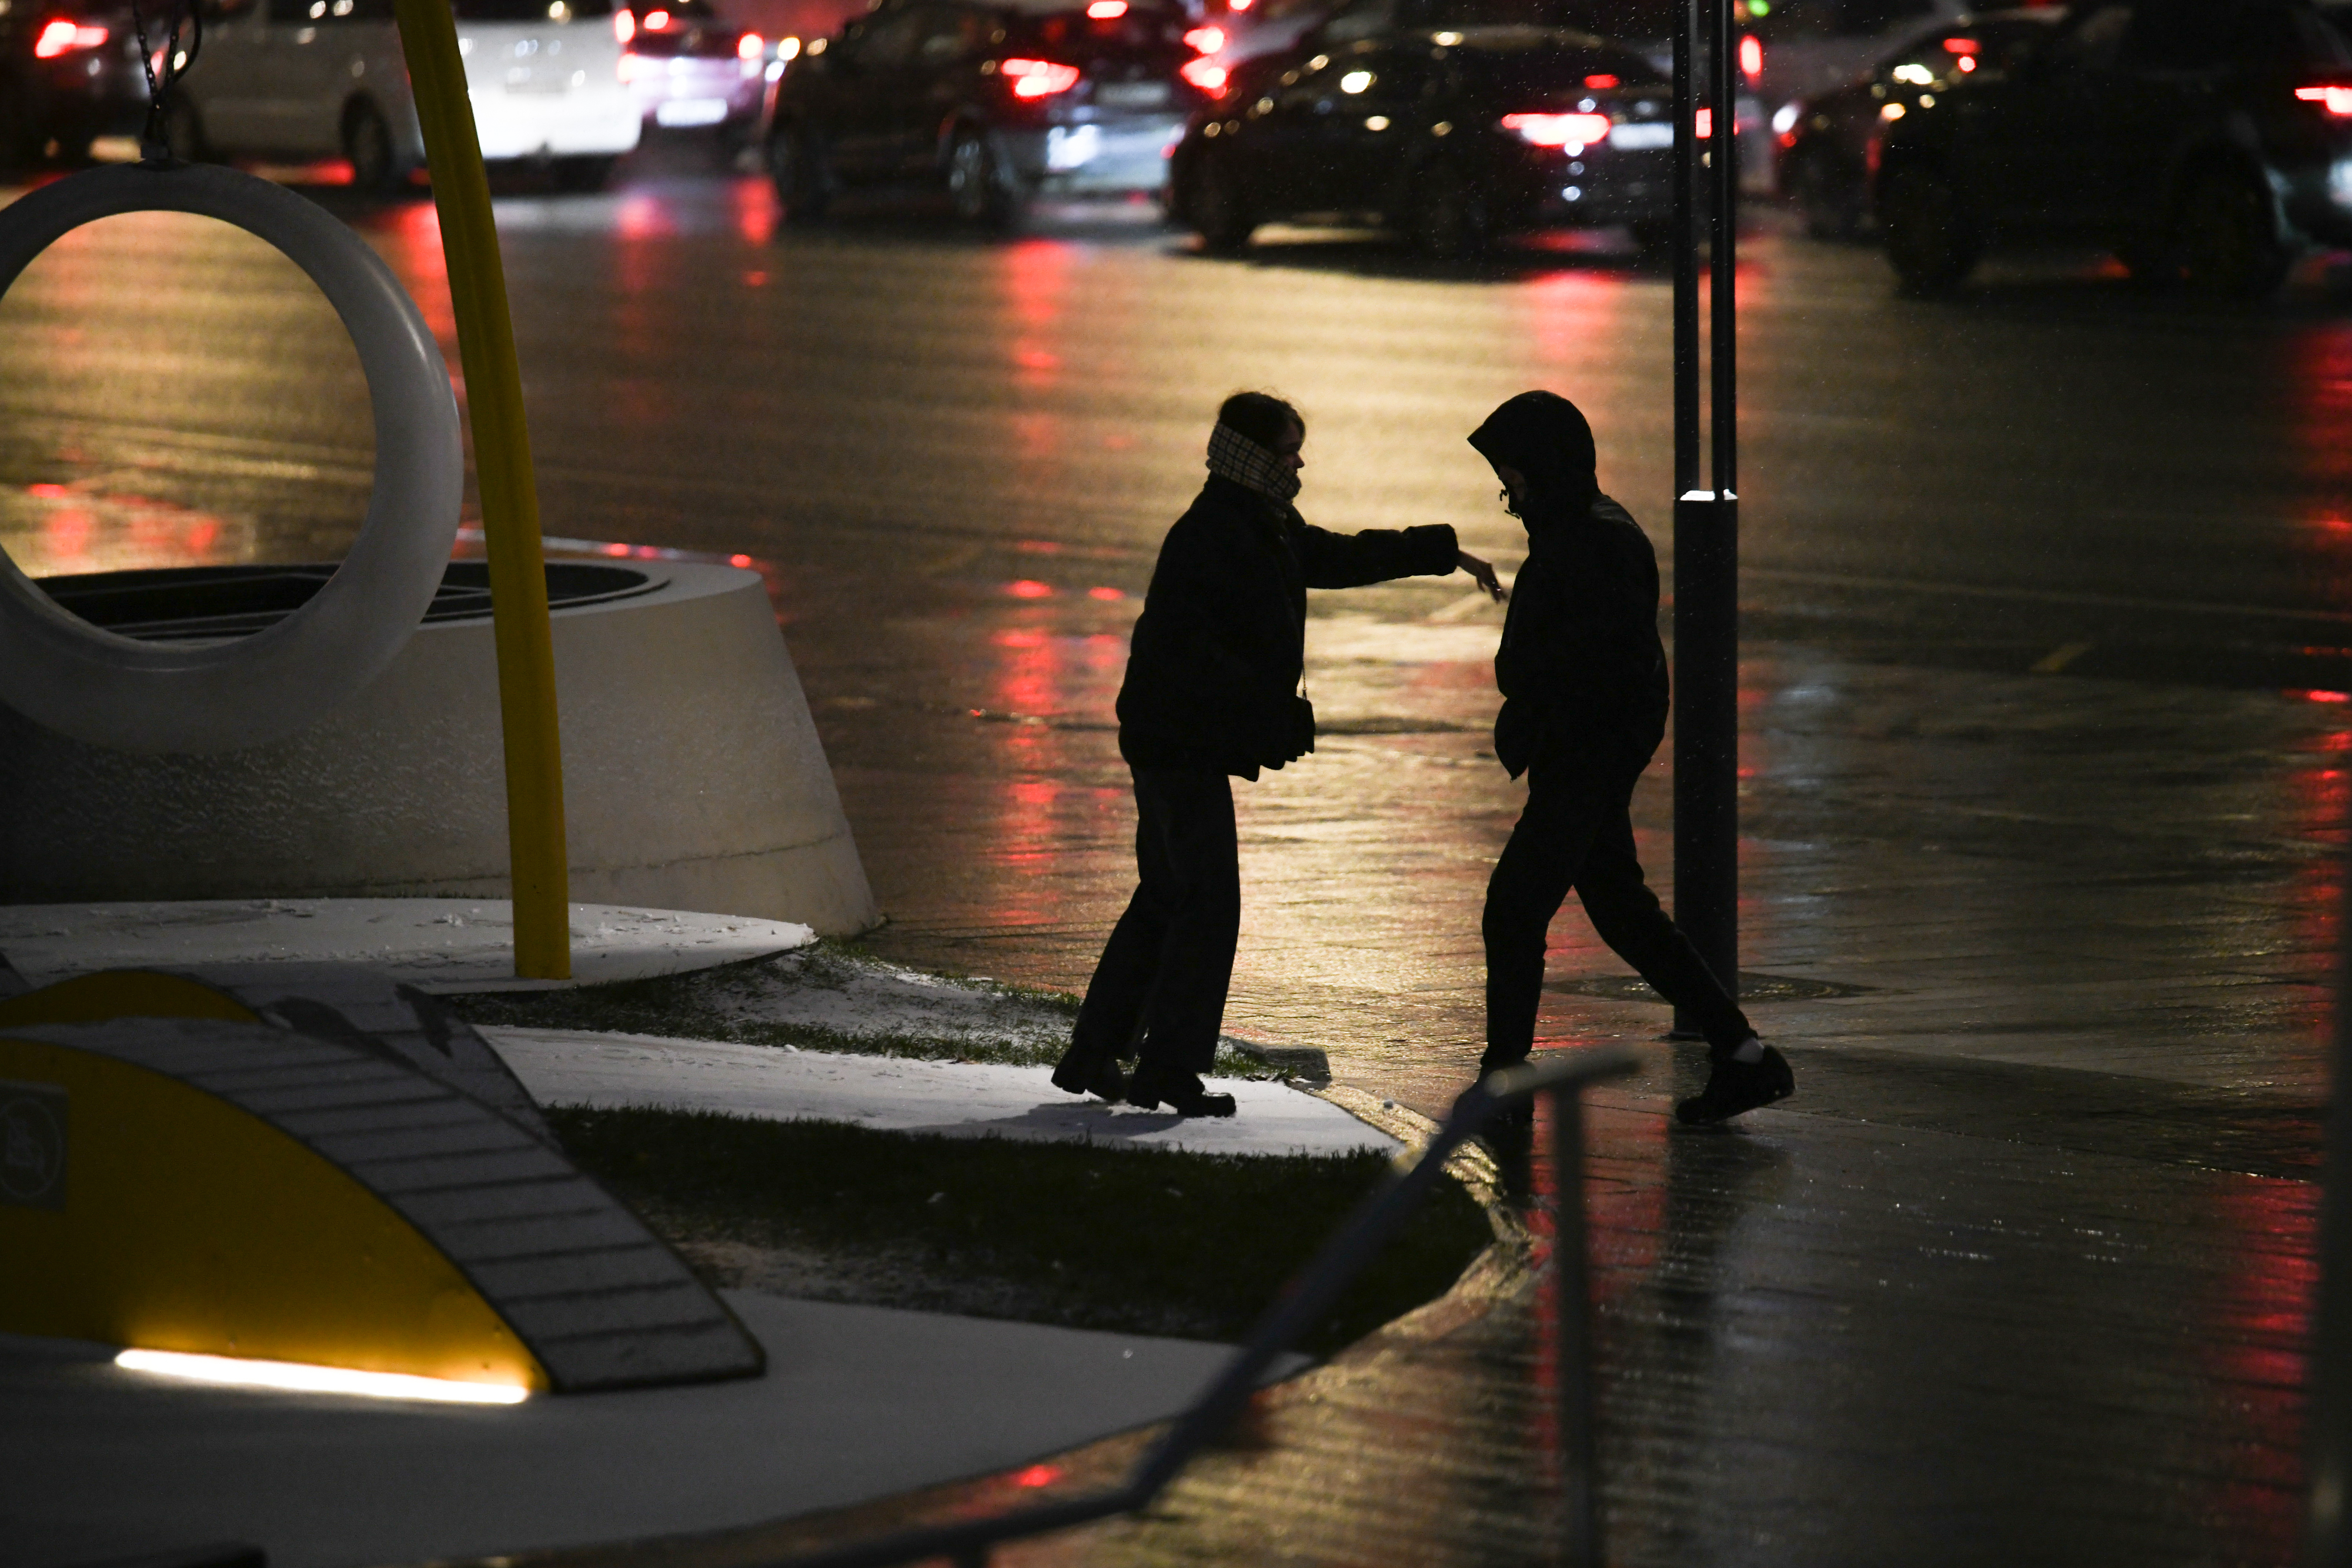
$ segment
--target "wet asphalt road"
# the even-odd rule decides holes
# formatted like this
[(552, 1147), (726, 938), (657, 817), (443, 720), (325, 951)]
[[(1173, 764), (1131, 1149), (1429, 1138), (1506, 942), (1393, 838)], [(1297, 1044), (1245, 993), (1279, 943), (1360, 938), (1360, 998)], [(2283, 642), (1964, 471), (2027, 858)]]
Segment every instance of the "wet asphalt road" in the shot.
[[(2085, 256), (2002, 263), (1957, 302), (1902, 301), (1870, 249), (1805, 243), (1763, 219), (1743, 261), (1744, 932), (1761, 1023), (1798, 1062), (1801, 1097), (1731, 1138), (1670, 1138), (1661, 1114), (1680, 1066), (1654, 1040), (1662, 1022), (1572, 911), (1556, 925), (1547, 1038), (1643, 1043), (1654, 1067), (1594, 1118), (1612, 1518), (1626, 1562), (2284, 1562), (2290, 1548), (2327, 958), (2335, 946), (2352, 670), (2352, 304), (2315, 266), (2259, 308), (2142, 295)], [(1075, 989), (1126, 893), (1131, 814), (1108, 712), (1157, 538), (1191, 495), (1215, 400), (1242, 384), (1280, 389), (1310, 417), (1305, 513), (1332, 528), (1449, 522), (1508, 571), (1520, 551), (1463, 434), (1505, 395), (1551, 385), (1593, 415), (1605, 484), (1666, 542), (1667, 278), (1605, 241), (1524, 250), (1476, 269), (1430, 269), (1370, 238), (1272, 234), (1246, 261), (1203, 260), (1135, 208), (1056, 211), (1006, 240), (956, 235), (919, 203), (876, 202), (813, 234), (779, 234), (767, 192), (670, 155), (601, 197), (510, 193), (499, 211), (550, 533), (755, 558), (767, 571), (879, 899), (893, 956)], [(0, 305), (0, 539), (31, 570), (332, 555), (363, 510), (370, 455), (362, 387), (328, 314), (253, 247), (181, 220), (140, 219), (61, 244)], [(1435, 1113), (1467, 1078), (1478, 1041), (1477, 899), (1517, 797), (1486, 752), (1496, 612), (1459, 576), (1318, 597), (1307, 680), (1326, 729), (1318, 755), (1243, 793), (1246, 929), (1229, 1026), (1329, 1052), (1337, 1077)], [(1280, 1458), (1219, 1462), (1170, 1521), (1089, 1538), (1097, 1560), (1524, 1561), (1544, 1528), (1520, 1310), (1307, 1391), (1279, 1416)], [(448, 337), (430, 204), (361, 205), (321, 191), (389, 259)], [(1654, 880), (1670, 881), (1664, 764), (1635, 803)]]

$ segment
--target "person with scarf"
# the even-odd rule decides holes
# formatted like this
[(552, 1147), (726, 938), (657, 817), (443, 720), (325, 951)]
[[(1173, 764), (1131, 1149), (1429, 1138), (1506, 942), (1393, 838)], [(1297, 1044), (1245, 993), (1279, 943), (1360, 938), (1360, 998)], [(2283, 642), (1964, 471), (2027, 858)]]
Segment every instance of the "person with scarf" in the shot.
[[(1299, 490), (1305, 422), (1292, 405), (1264, 392), (1239, 392), (1224, 401), (1208, 443), (1206, 484), (1164, 539), (1133, 637), (1117, 707), (1120, 750), (1134, 777), (1139, 886), (1107, 942), (1053, 1082), (1067, 1091), (1189, 1115), (1232, 1115), (1234, 1101), (1202, 1085), (1219, 1040), (1241, 916), (1237, 840), (1230, 777), (1251, 780), (1314, 749), (1314, 710), (1300, 692), (1307, 589), (1348, 587), (1464, 569), (1498, 600), (1503, 592), (1491, 566), (1462, 552), (1449, 525), (1338, 534), (1306, 524), (1291, 503)], [(1130, 1082), (1118, 1063), (1140, 1056)]]
[(1573, 887), (1599, 936), (1663, 997), (1699, 1022), (1709, 1045), (1710, 1076), (1702, 1092), (1677, 1104), (1677, 1118), (1692, 1124), (1716, 1124), (1791, 1094), (1794, 1077), (1780, 1052), (1761, 1043), (1732, 996), (1664, 912), (1643, 879), (1630, 819), (1631, 793), (1663, 738), (1669, 706), (1668, 669), (1657, 626), (1659, 588), (1654, 549), (1626, 510), (1597, 487), (1595, 445), (1588, 422), (1571, 402), (1549, 392), (1528, 392), (1505, 402), (1468, 439), (1503, 483), (1505, 506), (1525, 524), (1529, 552), (1516, 580), (1495, 668), (1504, 703), (1495, 727), (1496, 755), (1512, 777), (1528, 776), (1528, 800), (1491, 875), (1482, 924), (1487, 967), (1485, 1073), (1523, 1061), (1532, 1049), (1549, 923)]

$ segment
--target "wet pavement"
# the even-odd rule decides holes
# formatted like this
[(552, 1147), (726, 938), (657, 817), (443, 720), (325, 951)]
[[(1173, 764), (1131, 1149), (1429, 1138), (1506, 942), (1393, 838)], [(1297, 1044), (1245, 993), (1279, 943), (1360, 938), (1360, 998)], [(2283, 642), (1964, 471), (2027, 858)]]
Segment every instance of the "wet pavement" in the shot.
[[(1807, 244), (1766, 223), (1744, 260), (1743, 953), (1758, 1021), (1796, 1064), (1799, 1098), (1727, 1134), (1671, 1134), (1666, 1104), (1697, 1073), (1572, 908), (1554, 927), (1545, 1039), (1636, 1042), (1653, 1067), (1593, 1113), (1606, 1498), (1620, 1563), (2273, 1563), (2292, 1557), (2315, 1159), (2352, 712), (2352, 306), (2317, 268), (2259, 309), (2144, 296), (2080, 256), (2007, 265), (1955, 304), (1899, 301), (1869, 249)], [(509, 196), (500, 213), (551, 533), (757, 558), (769, 578), (887, 925), (871, 943), (895, 959), (1076, 989), (1127, 893), (1132, 815), (1108, 713), (1157, 538), (1191, 494), (1208, 412), (1236, 385), (1272, 384), (1308, 413), (1306, 515), (1332, 527), (1449, 521), (1508, 570), (1521, 552), (1461, 434), (1508, 392), (1546, 382), (1591, 409), (1608, 487), (1665, 538), (1667, 280), (1603, 243), (1527, 251), (1481, 269), (1433, 271), (1369, 240), (1278, 236), (1243, 263), (1198, 259), (1133, 210), (1067, 210), (1004, 242), (954, 235), (915, 207), (880, 204), (809, 236), (780, 235), (760, 184), (650, 170), (605, 197)], [(326, 312), (224, 244), (162, 220), (121, 220), (40, 262), (0, 307), (0, 539), (32, 570), (331, 554), (364, 507), (366, 413)], [(1479, 1035), (1478, 900), (1519, 798), (1488, 755), (1495, 612), (1458, 576), (1318, 598), (1307, 681), (1325, 726), (1316, 755), (1241, 791), (1245, 918), (1230, 1028), (1329, 1052), (1336, 1078), (1434, 1115), (1468, 1079)], [(1158, 1516), (1027, 1550), (1039, 1562), (1514, 1563), (1540, 1551), (1551, 1524), (1530, 1286), (1496, 1306), (1344, 1358), (1273, 1401), (1265, 1449), (1214, 1456)], [(399, 269), (447, 334), (429, 205), (363, 206), (324, 193)], [(1662, 760), (1634, 802), (1645, 864), (1671, 885), (1670, 779)]]

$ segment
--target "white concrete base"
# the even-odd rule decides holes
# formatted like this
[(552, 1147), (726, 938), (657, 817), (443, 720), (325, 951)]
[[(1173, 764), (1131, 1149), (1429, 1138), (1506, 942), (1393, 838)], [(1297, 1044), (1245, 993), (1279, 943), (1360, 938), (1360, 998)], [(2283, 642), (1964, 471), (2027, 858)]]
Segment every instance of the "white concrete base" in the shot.
[[(508, 894), (508, 841), (498, 681), (490, 621), (486, 617), (422, 625), (391, 668), (349, 703), (286, 741), (207, 756), (138, 755), (83, 746), (0, 707), (0, 896), (16, 903), (338, 896), (493, 898)], [(879, 918), (799, 682), (758, 574), (720, 566), (633, 561), (656, 581), (637, 596), (557, 610), (552, 615), (572, 897), (599, 903), (703, 910), (805, 924), (824, 935), (851, 935)]]
[[(550, 988), (566, 983), (515, 978), (511, 904), (494, 899), (292, 899), (0, 906), (0, 954), (34, 987), (72, 975), (115, 967), (188, 967), (292, 962), (360, 962), (429, 992)], [(816, 935), (805, 925), (668, 910), (574, 903), (571, 919), (573, 985), (643, 978), (760, 957), (809, 945)]]
[(1048, 1069), (836, 1053), (624, 1034), (485, 1026), (480, 1031), (540, 1103), (707, 1111), (761, 1119), (835, 1121), (906, 1133), (1087, 1143), (1107, 1147), (1170, 1148), (1215, 1154), (1339, 1154), (1366, 1149), (1392, 1154), (1402, 1145), (1333, 1104), (1272, 1081), (1215, 1080), (1213, 1087), (1235, 1095), (1238, 1113), (1233, 1118), (1185, 1118), (1069, 1095), (1051, 1085)]
[(450, 1406), (210, 1388), (121, 1372), (100, 1347), (0, 1337), (0, 1508), (9, 1568), (61, 1568), (233, 1540), (263, 1547), (273, 1568), (344, 1568), (520, 1552), (747, 1526), (1002, 1469), (1173, 1415), (1190, 1402), (1232, 1353), (1213, 1344), (727, 1292), (728, 1302), (769, 1353), (764, 1378), (696, 1386), (537, 1398), (514, 1406)]

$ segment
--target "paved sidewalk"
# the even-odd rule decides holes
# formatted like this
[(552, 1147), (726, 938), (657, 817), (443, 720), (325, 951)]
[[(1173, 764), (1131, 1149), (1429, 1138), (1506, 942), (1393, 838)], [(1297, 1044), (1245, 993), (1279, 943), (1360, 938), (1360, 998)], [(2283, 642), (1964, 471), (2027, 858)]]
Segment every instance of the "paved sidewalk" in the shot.
[[(2301, 1384), (2317, 1144), (2352, 728), (2342, 703), (2284, 694), (1866, 662), (1790, 644), (1752, 644), (1743, 672), (1743, 940), (1755, 1018), (1796, 1064), (1798, 1097), (1713, 1135), (1674, 1130), (1669, 1105), (1703, 1071), (1570, 904), (1553, 929), (1544, 1041), (1632, 1043), (1651, 1063), (1642, 1079), (1601, 1092), (1591, 1118), (1605, 1486), (1615, 1563), (2285, 1564), (2300, 1507)], [(1479, 897), (1520, 796), (1485, 753), (1490, 642), (1387, 611), (1313, 622), (1308, 680), (1330, 732), (1304, 763), (1241, 790), (1245, 924), (1229, 1026), (1329, 1053), (1334, 1079), (1437, 1114), (1471, 1076), (1480, 1030)], [(1319, 1369), (1275, 1400), (1269, 1452), (1202, 1466), (1160, 1515), (1026, 1549), (1014, 1562), (1516, 1564), (1546, 1550), (1551, 1520), (1539, 1388), (1542, 1312), (1533, 1295), (1433, 1343)], [(1108, 708), (1118, 661), (1068, 657), (1050, 695), (1070, 716), (906, 764), (843, 717), (844, 790), (891, 924), (877, 944), (896, 958), (1077, 987), (1129, 885), (1132, 821), (1112, 740), (1080, 721)], [(1670, 773), (1663, 759), (1636, 797), (1636, 825), (1654, 883), (1671, 889)]]
[(825, 1120), (912, 1134), (1092, 1144), (1103, 1147), (1179, 1148), (1203, 1154), (1328, 1155), (1367, 1150), (1393, 1154), (1402, 1145), (1328, 1102), (1272, 1080), (1215, 1079), (1211, 1087), (1235, 1095), (1237, 1114), (1231, 1118), (1187, 1118), (1069, 1095), (1052, 1086), (1046, 1068), (854, 1054), (631, 1034), (489, 1026), (480, 1031), (541, 1105), (677, 1108), (770, 1120)]

